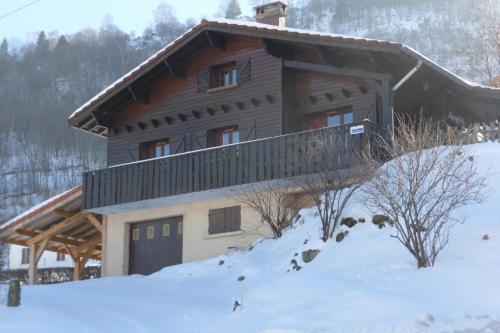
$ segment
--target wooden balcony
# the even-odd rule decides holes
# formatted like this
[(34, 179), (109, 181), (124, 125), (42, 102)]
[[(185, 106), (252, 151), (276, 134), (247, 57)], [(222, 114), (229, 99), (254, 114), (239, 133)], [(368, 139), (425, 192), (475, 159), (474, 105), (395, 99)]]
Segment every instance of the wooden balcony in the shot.
[[(311, 143), (318, 134), (326, 135), (334, 148), (330, 157), (332, 168), (345, 169), (355, 166), (356, 162), (355, 156), (375, 140), (376, 136), (381, 134), (381, 128), (367, 120), (357, 123), (296, 133), (275, 137), (245, 142), (237, 144), (200, 150), (159, 158), (141, 161), (83, 173), (83, 209), (91, 209), (208, 190), (216, 189), (262, 181), (288, 178), (311, 174), (317, 171), (317, 164), (309, 158), (308, 151), (313, 148)], [(361, 133), (353, 133), (356, 128)]]

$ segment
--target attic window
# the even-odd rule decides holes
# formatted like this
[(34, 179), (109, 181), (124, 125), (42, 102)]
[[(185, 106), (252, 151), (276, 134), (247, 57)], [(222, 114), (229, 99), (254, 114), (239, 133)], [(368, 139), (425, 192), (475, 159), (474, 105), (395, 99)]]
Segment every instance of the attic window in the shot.
[(236, 87), (250, 80), (251, 71), (250, 70), (250, 59), (240, 60), (214, 65), (204, 70), (198, 72), (197, 83), (197, 92), (206, 92), (208, 93), (229, 88)]
[(235, 62), (231, 62), (220, 65), (211, 67), (210, 72), (211, 81), (210, 88), (225, 87), (237, 85), (238, 81), (237, 78), (237, 74), (238, 74)]

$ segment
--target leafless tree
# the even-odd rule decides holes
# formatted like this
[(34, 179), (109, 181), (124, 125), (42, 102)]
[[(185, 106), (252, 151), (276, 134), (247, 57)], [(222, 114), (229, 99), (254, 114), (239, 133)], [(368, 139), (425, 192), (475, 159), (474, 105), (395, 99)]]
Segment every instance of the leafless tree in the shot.
[(294, 217), (299, 209), (296, 207), (290, 207), (290, 201), (291, 195), (289, 192), (289, 186), (279, 181), (267, 181), (246, 185), (243, 190), (238, 189), (237, 196), (239, 202), (249, 207), (258, 213), (264, 223), (266, 223), (272, 231), (274, 238), (278, 238), (282, 236), (284, 230), (291, 225)]
[(362, 189), (362, 199), (372, 212), (386, 215), (395, 229), (394, 237), (413, 255), (419, 268), (433, 266), (440, 251), (444, 249), (448, 242), (451, 230), (456, 223), (465, 221), (465, 217), (458, 217), (456, 210), (463, 206), (479, 202), (483, 199), (487, 176), (479, 173), (476, 167), (474, 157), (467, 146), (462, 145), (462, 138), (443, 124), (429, 120), (416, 120), (398, 119), (397, 135), (393, 141), (381, 139), (380, 146), (385, 151), (390, 162), (381, 167), (369, 158), (367, 164), (371, 166), (373, 177)]
[(475, 40), (476, 45), (470, 48), (470, 55), (469, 53), (471, 67), (482, 79), (486, 84), (500, 88), (500, 7), (497, 1), (489, 0), (485, 0), (478, 3), (475, 7), (474, 14), (479, 25), (477, 30), (479, 35)]
[(310, 198), (316, 208), (316, 212), (322, 223), (322, 240), (325, 242), (332, 237), (339, 226), (344, 209), (348, 206), (355, 193), (359, 190), (361, 185), (369, 176), (362, 165), (363, 160), (361, 157), (362, 153), (354, 154), (352, 150), (347, 148), (348, 134), (340, 135), (331, 131), (317, 131), (309, 138), (308, 149), (305, 155), (309, 164), (312, 168), (311, 173), (296, 179), (296, 183)]

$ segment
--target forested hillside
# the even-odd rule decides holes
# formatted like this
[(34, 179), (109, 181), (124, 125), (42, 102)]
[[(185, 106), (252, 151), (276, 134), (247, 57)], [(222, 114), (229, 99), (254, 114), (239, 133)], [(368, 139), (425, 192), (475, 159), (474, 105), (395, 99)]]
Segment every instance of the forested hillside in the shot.
[[(193, 20), (181, 23), (168, 5), (161, 4), (151, 17), (151, 27), (140, 33), (125, 33), (114, 25), (111, 17), (107, 17), (100, 28), (83, 30), (73, 35), (39, 32), (37, 40), (28, 40), (20, 47), (9, 47), (8, 36), (0, 43), (0, 221), (54, 194), (79, 183), (81, 171), (104, 165), (104, 143), (101, 139), (67, 128), (66, 117), (77, 107), (104, 87), (194, 24)], [(449, 68), (470, 79), (486, 82), (498, 74), (500, 59), (495, 59), (495, 45), (485, 36), (498, 25), (498, 17), (492, 16), (497, 8), (488, 7), (488, 0), (422, 0), (418, 1), (396, 0), (289, 0), (290, 8), (289, 26), (404, 42)], [(241, 13), (235, 0), (223, 0), (216, 13), (233, 19)], [(253, 4), (262, 2), (253, 0)]]

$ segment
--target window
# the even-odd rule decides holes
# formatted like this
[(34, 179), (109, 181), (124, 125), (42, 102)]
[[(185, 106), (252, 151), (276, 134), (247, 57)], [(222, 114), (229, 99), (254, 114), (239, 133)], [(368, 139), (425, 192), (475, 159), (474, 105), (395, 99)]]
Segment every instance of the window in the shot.
[(170, 225), (168, 224), (164, 224), (163, 227), (163, 237), (168, 237), (170, 234)]
[(63, 253), (57, 252), (57, 256), (56, 261), (65, 261), (65, 253)]
[(29, 263), (29, 259), (30, 249), (28, 248), (23, 248), (22, 251), (22, 255), (21, 264), (27, 264)]
[(183, 234), (183, 222), (180, 222), (178, 225), (178, 234), (181, 235)]
[(132, 234), (132, 240), (134, 241), (138, 241), (139, 239), (139, 230), (138, 228), (134, 228)]
[(241, 231), (241, 206), (232, 206), (234, 207), (229, 207), (209, 210), (209, 229), (208, 231), (209, 235), (231, 232), (237, 231)]
[(352, 107), (348, 106), (350, 107), (340, 108), (335, 110), (331, 112), (326, 112), (326, 117), (323, 113), (312, 115), (309, 119), (308, 125), (310, 129), (318, 129), (324, 127), (331, 127), (349, 124), (353, 123), (353, 116)]
[(210, 72), (212, 80), (209, 88), (225, 87), (230, 86), (237, 85), (237, 75), (238, 73), (235, 62), (228, 63), (212, 67)]
[(163, 140), (154, 141), (141, 144), (141, 148), (140, 149), (141, 153), (140, 160), (147, 159), (167, 156), (171, 154), (171, 149), (170, 144), (168, 139), (161, 139)]
[(233, 126), (225, 128), (213, 130), (209, 131), (209, 136), (208, 134), (209, 142), (209, 147), (222, 146), (231, 144), (235, 144), (240, 142), (240, 134), (237, 126)]
[(243, 60), (238, 60), (212, 66), (206, 69), (199, 71), (197, 75), (197, 92), (206, 92), (212, 89), (217, 90), (217, 88), (232, 87), (242, 84), (250, 80), (251, 70), (251, 59), (247, 59)]
[(147, 229), (147, 238), (149, 239), (153, 239), (154, 237), (154, 226), (148, 226)]

